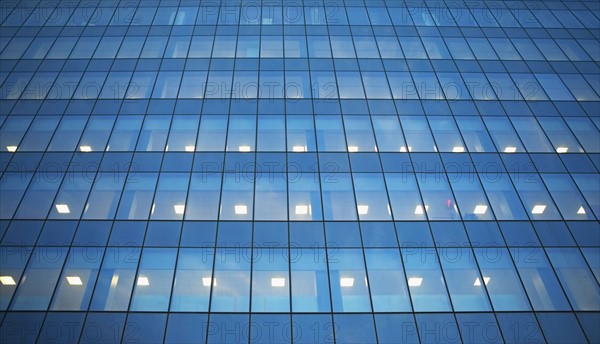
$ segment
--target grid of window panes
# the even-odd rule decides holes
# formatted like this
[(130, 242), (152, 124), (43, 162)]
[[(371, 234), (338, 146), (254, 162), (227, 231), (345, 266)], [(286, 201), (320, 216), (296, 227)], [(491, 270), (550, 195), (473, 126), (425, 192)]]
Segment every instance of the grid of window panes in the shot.
[(600, 3), (592, 1), (210, 0), (91, 0), (71, 1), (5, 0), (0, 3), (0, 343), (142, 342), (195, 343), (433, 343), (444, 342), (571, 343), (600, 342), (600, 57)]

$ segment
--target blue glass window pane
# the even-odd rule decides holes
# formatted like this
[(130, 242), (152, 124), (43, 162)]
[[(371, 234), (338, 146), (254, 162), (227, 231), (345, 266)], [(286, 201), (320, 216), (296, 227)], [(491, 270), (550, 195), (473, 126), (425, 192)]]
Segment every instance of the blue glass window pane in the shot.
[(409, 343), (414, 344), (419, 343), (419, 339), (415, 323), (414, 316), (407, 314), (376, 314), (375, 317), (377, 336), (379, 343), (384, 343), (388, 344), (397, 343), (399, 338), (403, 343)]
[(88, 247), (84, 248), (72, 248), (61, 276), (51, 307), (52, 310), (87, 310), (89, 305), (104, 252), (104, 248), (95, 248)]
[(95, 291), (90, 308), (92, 310), (127, 310), (135, 278), (140, 252), (140, 248), (128, 247), (123, 248), (107, 248)]
[(167, 327), (165, 337), (165, 343), (175, 344), (184, 343), (205, 343), (205, 336), (207, 328), (207, 315), (203, 314), (185, 313), (181, 314), (175, 313), (170, 313), (167, 322)]
[(158, 177), (158, 174), (154, 173), (130, 173), (127, 178), (117, 214), (117, 219), (147, 219), (150, 215), (152, 207), (152, 202), (154, 191)]
[(253, 251), (252, 278), (252, 305), (251, 310), (254, 312), (289, 312), (290, 305), (289, 270), (288, 263), (289, 259), (287, 249), (274, 248), (264, 249), (255, 248)]
[(366, 249), (365, 255), (367, 266), (369, 287), (373, 304), (373, 308), (375, 312), (411, 312), (411, 305), (399, 251), (395, 249)]
[(4, 247), (0, 247), (0, 253), (3, 257), (3, 262), (0, 267), (0, 273), (6, 282), (2, 284), (2, 289), (0, 289), (0, 310), (6, 310), (16, 289), (31, 253), (33, 249), (26, 247), (18, 248)]
[(553, 267), (574, 310), (596, 310), (600, 309), (600, 289), (588, 267), (578, 250), (574, 248), (547, 248), (546, 251)]
[(433, 248), (402, 248), (402, 255), (405, 265), (407, 281), (414, 309), (415, 312), (450, 311), (452, 308), (441, 271), (438, 258)]
[(530, 340), (534, 342), (544, 342), (544, 337), (536, 319), (534, 313), (497, 313), (496, 315), (505, 343), (520, 343), (524, 341)]
[(450, 314), (438, 313), (440, 314), (416, 314), (416, 322), (420, 335), (421, 343), (461, 343), (461, 338), (458, 326), (456, 324), (454, 317)]
[(487, 284), (483, 281), (489, 295), (492, 305), (496, 311), (506, 311), (529, 310), (531, 309), (507, 248), (501, 248), (488, 249), (480, 248), (474, 249), (478, 265), (483, 276), (488, 278)]
[(538, 249), (534, 250), (526, 248), (512, 248), (510, 251), (516, 266), (518, 270), (533, 307), (535, 311), (569, 310), (570, 306), (543, 251)]
[(334, 312), (367, 312), (371, 311), (371, 303), (369, 295), (368, 282), (364, 266), (364, 260), (362, 251), (358, 249), (330, 249), (327, 250), (331, 289), (331, 294)]
[(295, 312), (330, 312), (329, 284), (325, 253), (324, 249), (300, 248), (297, 249), (292, 249), (290, 253), (291, 273), (291, 280), (292, 310)]
[(251, 253), (250, 249), (237, 248), (233, 249), (229, 248), (221, 248), (216, 250), (213, 276), (214, 280), (211, 303), (211, 312), (248, 312), (250, 307), (250, 267)]
[(187, 312), (191, 311), (198, 312), (208, 312), (209, 298), (211, 287), (215, 286), (215, 281), (212, 276), (213, 254), (213, 250), (208, 248), (190, 248), (180, 250), (177, 262), (177, 266), (173, 291), (173, 295), (171, 299), (170, 308), (171, 312)]
[(323, 205), (324, 220), (356, 220), (358, 210), (354, 199), (352, 183), (350, 174), (344, 173), (337, 173), (332, 175), (320, 174)]
[(11, 310), (46, 310), (50, 303), (54, 289), (59, 278), (63, 263), (66, 258), (68, 250), (63, 247), (38, 247), (33, 252), (27, 268), (22, 277), (20, 283), (10, 307)]
[(462, 343), (480, 343), (484, 342), (489, 343), (503, 343), (503, 336), (493, 314), (489, 313), (462, 313), (457, 315), (457, 320), (461, 334)]
[(371, 343), (376, 342), (375, 330), (372, 316), (367, 314), (334, 314), (335, 334), (336, 341), (344, 342), (365, 343)]
[(168, 310), (172, 284), (173, 273), (176, 257), (176, 249), (150, 248), (145, 248), (143, 251), (131, 303), (131, 310), (144, 311), (164, 311)]

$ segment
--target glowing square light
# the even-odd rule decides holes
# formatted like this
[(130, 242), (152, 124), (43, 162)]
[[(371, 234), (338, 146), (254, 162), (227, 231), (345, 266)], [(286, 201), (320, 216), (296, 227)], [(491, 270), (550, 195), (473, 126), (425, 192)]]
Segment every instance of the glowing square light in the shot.
[(517, 148), (513, 146), (507, 146), (506, 148), (505, 146), (504, 153), (512, 153), (516, 152)]
[(348, 277), (344, 277), (340, 278), (340, 286), (343, 287), (353, 287), (354, 283), (354, 278)]
[(556, 150), (557, 153), (567, 153), (568, 151), (568, 147), (557, 147)]
[(175, 206), (174, 204), (174, 209), (175, 213), (179, 215), (184, 213), (185, 209), (185, 205), (181, 204), (176, 204)]
[(464, 147), (460, 146), (455, 146), (454, 148), (453, 146), (452, 152), (456, 153), (460, 153), (465, 151)]
[(358, 152), (359, 148), (358, 146), (348, 146), (348, 152)]
[(242, 145), (238, 147), (239, 152), (249, 152), (251, 151), (251, 147), (247, 145)]
[(277, 278), (271, 278), (271, 286), (274, 287), (284, 287), (285, 285), (285, 278), (275, 277)]
[(80, 151), (83, 152), (91, 152), (92, 150), (91, 146), (87, 145), (84, 145), (80, 146)]
[(56, 204), (56, 208), (58, 212), (59, 213), (63, 214), (67, 214), (70, 213), (70, 210), (67, 204)]
[(583, 206), (580, 206), (579, 210), (578, 208), (577, 214), (583, 215), (587, 213), (586, 212)]
[(138, 276), (137, 285), (140, 286), (149, 286), (149, 279), (147, 277), (141, 276), (139, 278)]
[(195, 150), (195, 146), (193, 145), (189, 145), (185, 146), (185, 151), (188, 152), (194, 152)]
[(211, 281), (213, 286), (216, 286), (216, 280), (213, 281), (213, 279), (209, 277), (204, 277), (203, 276), (202, 281), (203, 286), (207, 287), (211, 286)]
[(246, 215), (248, 212), (247, 206), (245, 205), (235, 205), (234, 208), (235, 214), (240, 215)]
[(367, 215), (368, 213), (369, 206), (367, 205), (358, 205), (357, 207), (359, 216), (360, 215)]
[(12, 146), (13, 145), (9, 146), (6, 146), (7, 151), (10, 152), (15, 152), (17, 150), (17, 146)]
[(77, 285), (75, 286), (83, 285), (81, 278), (78, 276), (67, 276), (66, 278), (70, 286), (71, 285)]
[(305, 152), (307, 151), (307, 147), (304, 145), (295, 145), (292, 147), (292, 151), (295, 152)]
[(543, 214), (546, 208), (546, 205), (534, 205), (534, 206), (531, 212), (533, 214)]
[[(423, 206), (421, 205), (417, 205), (415, 209), (414, 214), (419, 215), (423, 215), (424, 213)], [(428, 209), (428, 205), (425, 205), (425, 211), (429, 210)]]
[(476, 205), (475, 209), (474, 209), (473, 213), (476, 214), (480, 215), (481, 214), (485, 214), (487, 211), (488, 206), (486, 205)]
[(16, 285), (16, 283), (12, 276), (0, 276), (0, 283), (3, 285)]
[(410, 146), (409, 145), (407, 150), (407, 147), (403, 146), (400, 147), (400, 152), (410, 152), (412, 151), (412, 147)]
[(312, 206), (308, 205), (296, 205), (295, 208), (295, 214), (298, 215), (306, 215), (310, 214), (311, 211), (310, 207)]
[(422, 283), (423, 279), (424, 278), (416, 277), (412, 277), (408, 279), (408, 283), (409, 287), (420, 287)]
[[(481, 286), (481, 282), (479, 278), (477, 277), (474, 283), (474, 286)], [(492, 277), (483, 277), (483, 279), (486, 286), (489, 282), (491, 278)]]

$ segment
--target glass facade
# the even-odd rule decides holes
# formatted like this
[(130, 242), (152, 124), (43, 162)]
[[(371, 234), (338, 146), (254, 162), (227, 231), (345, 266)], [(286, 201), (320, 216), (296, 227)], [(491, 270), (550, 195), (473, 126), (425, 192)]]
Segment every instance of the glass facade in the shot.
[(78, 1), (4, 0), (0, 5), (0, 342), (5, 343), (582, 343), (600, 343), (600, 4), (596, 1), (240, 0), (84, 0)]

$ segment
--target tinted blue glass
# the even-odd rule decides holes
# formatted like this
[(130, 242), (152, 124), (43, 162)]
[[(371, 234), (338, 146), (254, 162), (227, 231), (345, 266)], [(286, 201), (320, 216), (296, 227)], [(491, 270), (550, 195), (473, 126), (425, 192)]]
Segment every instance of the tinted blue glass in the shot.
[(273, 342), (597, 342), (596, 314), (600, 309), (600, 234), (597, 220), (600, 213), (600, 156), (598, 6), (593, 1), (478, 2), (334, 1), (181, 1), (163, 0), (114, 4), (103, 1), (6, 1), (2, 2), (0, 53), (0, 341), (13, 342)]

